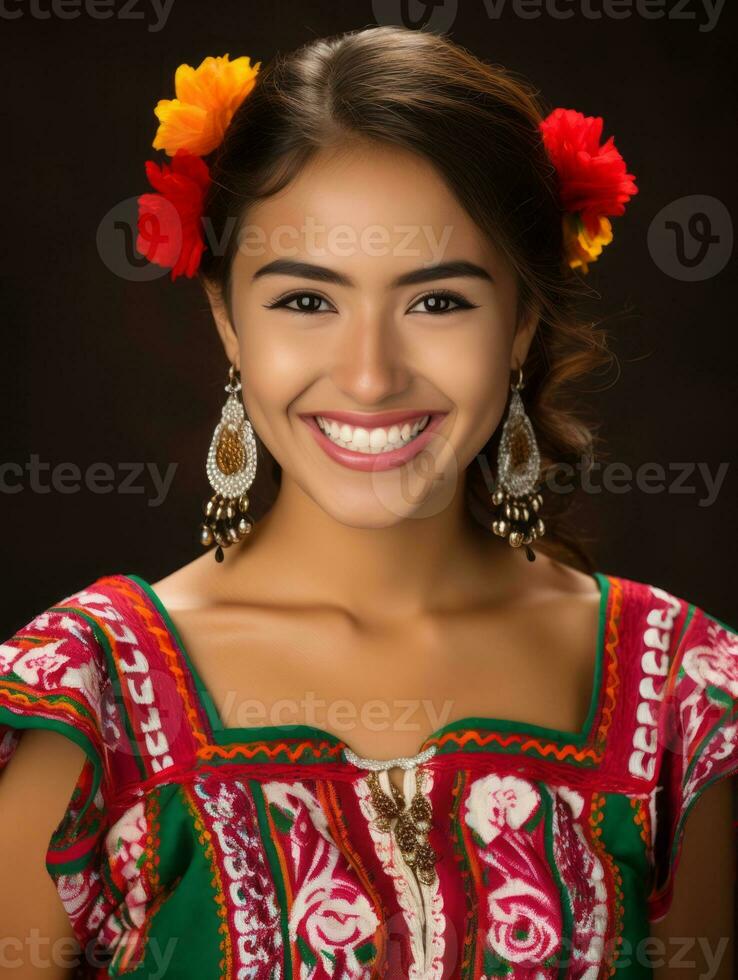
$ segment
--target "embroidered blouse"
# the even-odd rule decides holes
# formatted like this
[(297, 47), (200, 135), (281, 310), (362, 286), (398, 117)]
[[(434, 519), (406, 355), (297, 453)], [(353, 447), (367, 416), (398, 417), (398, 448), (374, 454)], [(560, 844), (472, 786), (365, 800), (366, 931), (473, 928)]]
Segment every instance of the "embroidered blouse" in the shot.
[(8, 763), (24, 728), (54, 729), (81, 745), (87, 757), (62, 820), (53, 833), (44, 859), (81, 948), (79, 977), (162, 976), (179, 980), (325, 978), (508, 978), (594, 980), (614, 974), (630, 978), (653, 976), (643, 951), (650, 925), (668, 912), (687, 814), (705, 787), (738, 771), (738, 637), (734, 628), (660, 587), (598, 572), (600, 619), (590, 709), (583, 730), (574, 733), (500, 718), (468, 717), (446, 724), (423, 741), (418, 755), (404, 761), (404, 793), (395, 788), (386, 769), (354, 755), (341, 737), (310, 725), (225, 728), (166, 611), (151, 586), (137, 575), (107, 575), (42, 612), (0, 647), (0, 771)]

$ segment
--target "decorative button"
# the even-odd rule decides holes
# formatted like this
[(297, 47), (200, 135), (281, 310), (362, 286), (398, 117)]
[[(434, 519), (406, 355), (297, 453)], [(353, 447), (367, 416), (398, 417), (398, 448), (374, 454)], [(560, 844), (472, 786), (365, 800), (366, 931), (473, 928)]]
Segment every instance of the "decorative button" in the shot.
[(425, 773), (420, 769), (416, 773), (416, 790), (408, 806), (403, 793), (391, 781), (390, 784), (394, 799), (390, 798), (381, 787), (377, 771), (372, 771), (367, 778), (373, 804), (377, 813), (376, 825), (378, 829), (393, 832), (395, 840), (406, 862), (423, 884), (430, 885), (436, 880), (435, 864), (438, 858), (428, 840), (428, 833), (431, 827), (432, 809), (429, 799), (421, 792)]

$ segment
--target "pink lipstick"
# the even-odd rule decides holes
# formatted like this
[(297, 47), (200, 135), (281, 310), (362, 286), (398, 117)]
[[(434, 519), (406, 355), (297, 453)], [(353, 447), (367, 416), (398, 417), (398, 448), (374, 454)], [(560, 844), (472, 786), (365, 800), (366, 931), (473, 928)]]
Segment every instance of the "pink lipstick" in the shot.
[[(374, 415), (350, 412), (317, 412), (313, 415), (299, 415), (310, 429), (317, 442), (332, 459), (348, 468), (368, 472), (382, 471), (402, 466), (423, 450), (448, 413), (417, 410), (398, 410), (393, 412), (378, 413)], [(406, 421), (415, 420), (426, 415), (431, 416), (425, 428), (409, 442), (395, 449), (377, 453), (368, 453), (356, 451), (339, 445), (331, 440), (318, 426), (315, 415), (354, 426), (362, 426), (368, 429), (398, 425)]]

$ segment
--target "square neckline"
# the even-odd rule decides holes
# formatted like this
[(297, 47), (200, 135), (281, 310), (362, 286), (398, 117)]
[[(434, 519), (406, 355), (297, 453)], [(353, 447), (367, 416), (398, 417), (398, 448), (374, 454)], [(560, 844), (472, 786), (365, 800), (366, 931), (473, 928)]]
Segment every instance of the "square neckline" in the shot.
[[(599, 594), (599, 611), (593, 675), (588, 712), (581, 730), (575, 731), (561, 729), (500, 717), (467, 715), (449, 722), (429, 734), (421, 743), (416, 754), (420, 754), (448, 733), (463, 735), (473, 731), (528, 733), (558, 745), (569, 744), (579, 747), (588, 743), (602, 701), (606, 630), (610, 595), (610, 579), (607, 573), (595, 571), (590, 576), (596, 583)], [(277, 742), (289, 738), (304, 738), (326, 741), (332, 746), (354, 751), (351, 745), (339, 736), (321, 727), (304, 723), (263, 725), (246, 727), (224, 725), (211, 694), (195, 665), (167, 609), (151, 583), (136, 573), (122, 573), (122, 577), (137, 584), (144, 592), (159, 614), (172, 641), (180, 655), (194, 687), (200, 707), (208, 720), (214, 745), (228, 747), (245, 742)], [(346, 765), (354, 765), (347, 760)]]

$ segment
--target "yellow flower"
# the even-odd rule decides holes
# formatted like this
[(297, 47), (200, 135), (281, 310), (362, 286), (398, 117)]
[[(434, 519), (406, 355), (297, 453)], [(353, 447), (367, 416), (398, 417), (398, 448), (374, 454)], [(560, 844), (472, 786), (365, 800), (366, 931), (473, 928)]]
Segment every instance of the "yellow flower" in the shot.
[(175, 99), (158, 101), (154, 111), (160, 122), (153, 143), (154, 149), (162, 149), (172, 157), (179, 147), (199, 156), (207, 155), (219, 145), (235, 111), (254, 86), (261, 62), (251, 65), (249, 56), (243, 56), (229, 62), (229, 54), (219, 57), (207, 56), (196, 69), (186, 64), (179, 65), (175, 74)]
[(568, 212), (564, 217), (564, 243), (569, 266), (573, 268), (581, 267), (584, 273), (588, 273), (588, 263), (596, 260), (602, 252), (603, 247), (611, 242), (613, 238), (612, 227), (607, 217), (602, 216), (598, 219), (599, 227), (594, 236), (590, 235), (577, 215)]

